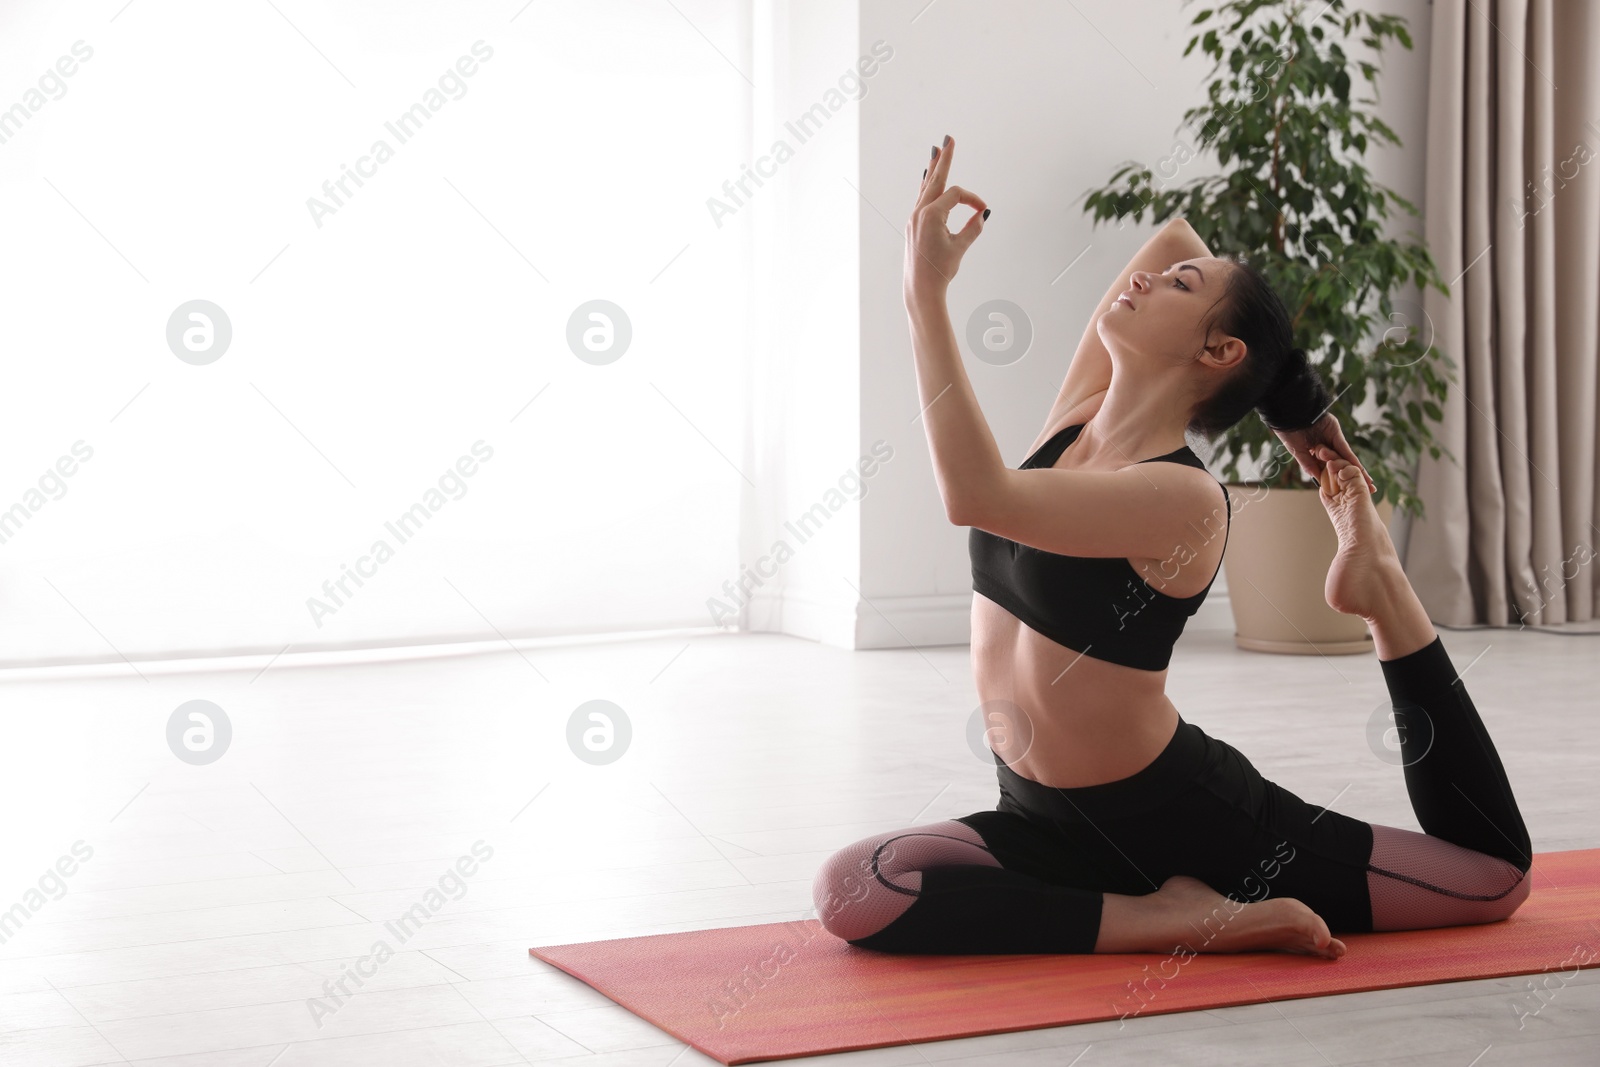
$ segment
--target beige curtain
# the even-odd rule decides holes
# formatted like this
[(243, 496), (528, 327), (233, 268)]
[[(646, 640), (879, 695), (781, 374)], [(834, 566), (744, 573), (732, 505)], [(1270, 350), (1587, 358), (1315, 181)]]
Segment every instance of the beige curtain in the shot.
[(1600, 493), (1597, 484), (1597, 364), (1600, 353), (1600, 7), (1587, 0), (1444, 0), (1433, 4), (1425, 201), (1426, 240), (1452, 296), (1428, 290), (1423, 301), (1438, 346), (1458, 363), (1437, 435), (1459, 462), (1422, 456), (1417, 481), (1428, 516), (1411, 524), (1405, 570), (1435, 623), (1450, 626), (1485, 625), (1591, 631), (1597, 629), (1596, 593), (1600, 586)]

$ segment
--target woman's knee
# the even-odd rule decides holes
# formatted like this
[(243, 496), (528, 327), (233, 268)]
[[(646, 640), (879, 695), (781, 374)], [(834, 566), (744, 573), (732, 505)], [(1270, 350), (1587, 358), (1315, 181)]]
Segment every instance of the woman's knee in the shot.
[(999, 867), (976, 832), (958, 821), (945, 821), (871, 835), (835, 852), (819, 868), (813, 881), (813, 899), (819, 920), (829, 932), (849, 942), (880, 931), (912, 905), (921, 889), (921, 870), (932, 866), (980, 863)]
[(1520, 877), (1515, 885), (1498, 903), (1499, 919), (1508, 918), (1526, 901), (1531, 892), (1532, 883), (1531, 872), (1520, 864), (1511, 865), (1513, 870), (1520, 872)]
[(862, 863), (863, 855), (870, 856), (877, 838), (867, 838), (834, 852), (818, 869), (813, 880), (812, 895), (819, 919), (831, 929), (830, 920), (853, 901), (861, 899), (865, 892), (863, 877), (870, 876), (870, 869)]
[(1477, 852), (1438, 838), (1398, 828), (1373, 825), (1374, 847), (1368, 866), (1368, 882), (1375, 930), (1413, 929), (1494, 922), (1509, 918), (1531, 894), (1531, 865)]
[[(845, 940), (853, 940), (875, 932), (898, 915), (892, 898), (901, 894), (887, 880), (881, 865), (893, 862), (893, 832), (862, 839), (836, 852), (818, 869), (813, 882), (813, 899), (818, 918), (828, 932)], [(900, 911), (915, 897), (906, 896)]]
[(1532, 883), (1531, 875), (1510, 862), (1496, 859), (1492, 865), (1498, 869), (1494, 873), (1486, 874), (1484, 882), (1479, 884), (1482, 899), (1469, 904), (1470, 913), (1466, 921), (1482, 923), (1503, 921), (1516, 912), (1530, 895)]

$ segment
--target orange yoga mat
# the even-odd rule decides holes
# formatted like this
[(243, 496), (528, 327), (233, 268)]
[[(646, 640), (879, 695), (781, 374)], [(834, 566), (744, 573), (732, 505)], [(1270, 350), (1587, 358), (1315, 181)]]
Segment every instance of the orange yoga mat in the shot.
[(1348, 953), (1337, 961), (1281, 953), (926, 956), (885, 954), (852, 946), (826, 932), (817, 919), (532, 948), (529, 953), (580, 979), (624, 1007), (723, 1064), (736, 1064), (1216, 1007), (1461, 980), (1547, 972), (1566, 974), (1600, 962), (1600, 848), (1535, 854), (1531, 895), (1512, 917), (1499, 923), (1391, 933), (1341, 935)]

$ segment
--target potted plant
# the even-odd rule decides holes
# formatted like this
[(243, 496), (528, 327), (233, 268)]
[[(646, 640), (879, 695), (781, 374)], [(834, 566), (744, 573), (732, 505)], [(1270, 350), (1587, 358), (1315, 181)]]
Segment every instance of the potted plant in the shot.
[[(1224, 171), (1175, 189), (1142, 165), (1128, 162), (1084, 202), (1097, 221), (1183, 216), (1214, 254), (1249, 259), (1271, 280), (1292, 315), (1294, 343), (1306, 350), (1335, 398), (1331, 411), (1378, 489), (1374, 499), (1386, 525), (1396, 508), (1415, 517), (1425, 513), (1411, 474), (1423, 448), (1436, 459), (1442, 452), (1428, 424), (1438, 422), (1455, 361), (1435, 349), (1420, 304), (1390, 295), (1408, 280), (1450, 294), (1422, 244), (1384, 238), (1379, 231), (1391, 200), (1416, 217), (1414, 205), (1374, 181), (1360, 162), (1371, 138), (1401, 144), (1391, 129), (1350, 99), (1352, 61), (1339, 43), (1365, 23), (1362, 42), (1380, 53), (1386, 36), (1413, 47), (1401, 17), (1346, 11), (1341, 0), (1227, 0), (1195, 15), (1192, 26), (1216, 20), (1187, 43), (1214, 58), (1205, 104), (1185, 112), (1184, 125), (1196, 130), (1200, 149), (1213, 149)], [(1310, 480), (1262, 419), (1247, 418), (1196, 450), (1219, 468), (1232, 498), (1235, 519), (1224, 561), (1239, 647), (1278, 652), (1358, 652), (1373, 647), (1363, 619), (1336, 613), (1324, 601), (1323, 584), (1338, 543)], [(1359, 72), (1375, 87), (1377, 66), (1359, 60)], [(1180, 141), (1179, 151), (1162, 163), (1198, 155)], [(1307, 7), (1321, 9), (1307, 22)]]

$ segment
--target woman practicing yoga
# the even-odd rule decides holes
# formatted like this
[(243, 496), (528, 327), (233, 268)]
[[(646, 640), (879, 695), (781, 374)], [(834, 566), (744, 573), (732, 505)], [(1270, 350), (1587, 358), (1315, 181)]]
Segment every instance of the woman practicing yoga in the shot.
[[(1531, 843), (1494, 745), (1402, 568), (1370, 497), (1374, 487), (1342, 436), (1323, 382), (1291, 340), (1290, 316), (1253, 264), (1214, 257), (1184, 220), (1171, 221), (1145, 244), (1096, 308), (1032, 454), (1014, 471), (1005, 466), (964, 372), (946, 305), (946, 287), (989, 213), (980, 197), (947, 183), (953, 143), (935, 149), (908, 227), (904, 286), (926, 432), (947, 517), (971, 529), (973, 668), (1001, 788), (998, 809), (876, 834), (839, 850), (816, 873), (817, 914), (829, 932), (858, 946), (890, 952), (952, 954), (1282, 950), (1338, 959), (1346, 946), (1331, 934), (1483, 923), (1507, 918), (1528, 895)], [(1184, 720), (1163, 691), (1172, 645), (1216, 578), (1232, 516), (1227, 493), (1184, 442), (1186, 430), (1212, 436), (1256, 409), (1320, 489), (1340, 544), (1324, 588), (1331, 607), (1367, 620), (1393, 708), (1408, 795), (1424, 833), (1369, 823), (1306, 802), (1262, 776), (1240, 752)], [(978, 212), (954, 235), (945, 222), (957, 203)]]

